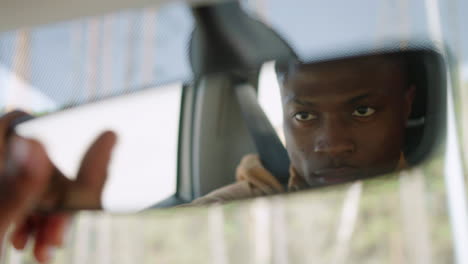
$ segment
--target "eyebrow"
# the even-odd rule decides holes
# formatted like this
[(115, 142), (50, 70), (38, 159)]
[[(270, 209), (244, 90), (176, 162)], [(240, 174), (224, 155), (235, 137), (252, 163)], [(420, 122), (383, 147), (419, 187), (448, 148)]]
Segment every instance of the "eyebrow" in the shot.
[(372, 96), (372, 94), (368, 93), (364, 93), (366, 94), (359, 95), (350, 99), (350, 100), (347, 101), (351, 104), (352, 104), (356, 103), (362, 100)]
[(290, 96), (286, 96), (284, 100), (285, 104), (289, 104), (293, 103), (298, 104), (304, 106), (316, 106), (316, 104), (312, 102), (305, 100), (303, 100), (298, 97), (294, 95), (288, 95)]
[[(286, 104), (295, 103), (304, 106), (308, 106), (312, 107), (318, 105), (314, 102), (308, 101), (309, 100), (304, 100), (300, 98), (293, 95), (294, 96), (287, 96), (285, 99)], [(374, 95), (370, 93), (366, 93), (364, 94), (358, 95), (347, 100), (346, 99), (346, 103), (350, 104), (354, 104), (360, 101), (373, 96)]]

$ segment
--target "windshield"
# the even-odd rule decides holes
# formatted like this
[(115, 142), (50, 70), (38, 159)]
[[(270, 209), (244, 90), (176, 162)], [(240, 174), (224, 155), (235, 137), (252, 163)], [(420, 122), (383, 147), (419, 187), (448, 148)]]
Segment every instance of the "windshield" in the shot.
[[(21, 106), (36, 112), (52, 111), (93, 101), (113, 95), (117, 95), (176, 81), (189, 82), (193, 78), (188, 59), (187, 51), (194, 22), (188, 5), (183, 3), (172, 3), (159, 9), (148, 8), (123, 11), (116, 13), (30, 28), (25, 28), (0, 34), (0, 84), (3, 89), (0, 93), (0, 108), (9, 109)], [(426, 13), (426, 0), (393, 2), (365, 0), (357, 4), (352, 2), (328, 1), (326, 5), (318, 1), (290, 1), (270, 0), (266, 1), (241, 1), (248, 13), (271, 26), (291, 45), (303, 61), (315, 60), (325, 55), (347, 55), (365, 50), (376, 50), (389, 45), (399, 49), (411, 46), (431, 46), (436, 42), (430, 32), (431, 23)], [(443, 23), (442, 27), (447, 29), (458, 23), (463, 25), (464, 16), (449, 17), (453, 5), (441, 5), (441, 12), (451, 23)], [(468, 34), (459, 34), (458, 47), (468, 43)], [(467, 52), (461, 54), (464, 66), (468, 58)], [(447, 39), (453, 37), (450, 29), (443, 38)], [(466, 75), (466, 65), (462, 73)]]
[(127, 93), (176, 81), (186, 81), (192, 78), (186, 54), (188, 40), (193, 27), (193, 22), (188, 6), (182, 3), (174, 3), (157, 10), (149, 8), (125, 11), (98, 17), (94, 17), (8, 32), (0, 34), (0, 107), (7, 110), (20, 108), (37, 113), (48, 112), (97, 100), (105, 97)]

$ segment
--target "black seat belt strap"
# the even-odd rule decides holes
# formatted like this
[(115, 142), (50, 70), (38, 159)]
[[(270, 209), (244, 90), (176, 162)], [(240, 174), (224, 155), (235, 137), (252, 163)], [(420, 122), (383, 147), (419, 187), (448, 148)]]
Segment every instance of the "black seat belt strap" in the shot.
[(277, 178), (283, 185), (287, 185), (289, 177), (289, 169), (290, 161), (286, 150), (266, 115), (258, 102), (255, 90), (250, 84), (242, 84), (235, 87), (236, 93), (243, 117), (254, 143), (263, 166)]

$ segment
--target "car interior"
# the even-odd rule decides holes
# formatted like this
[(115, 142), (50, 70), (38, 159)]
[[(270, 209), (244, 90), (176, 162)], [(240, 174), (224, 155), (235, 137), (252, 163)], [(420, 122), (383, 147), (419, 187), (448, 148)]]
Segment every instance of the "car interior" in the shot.
[[(1, 114), (20, 108), (31, 115), (15, 121), (10, 128), (19, 135), (40, 140), (52, 161), (65, 176), (74, 179), (85, 152), (98, 134), (108, 130), (116, 131), (118, 137), (101, 203), (90, 208), (78, 207), (63, 208), (68, 212), (79, 212), (72, 248), (66, 250), (66, 259), (80, 263), (82, 254), (90, 260), (97, 254), (111, 263), (116, 260), (133, 261), (172, 248), (169, 254), (189, 262), (198, 258), (216, 263), (237, 263), (242, 257), (254, 263), (311, 263), (379, 263), (384, 258), (391, 263), (426, 263), (458, 259), (461, 264), (468, 256), (463, 249), (466, 239), (466, 187), (463, 161), (464, 125), (464, 93), (457, 84), (460, 50), (444, 42), (456, 35), (443, 35), (454, 25), (436, 20), (449, 17), (455, 6), (437, 1), (367, 1), (368, 9), (351, 2), (294, 1), (286, 4), (281, 0), (232, 1), (200, 0), (177, 1), (159, 0), (149, 3), (145, 0), (94, 3), (86, 0), (67, 7), (57, 1), (56, 10), (74, 10), (67, 13), (41, 7), (41, 3), (31, 3), (26, 9), (12, 3), (0, 9), (0, 33), (0, 86), (8, 88), (0, 92)], [(416, 88), (410, 115), (405, 124), (403, 144), (397, 165), (389, 169), (363, 171), (357, 176), (335, 171), (317, 179), (299, 192), (290, 191), (293, 167), (281, 93), (286, 85), (282, 71), (295, 73), (305, 69), (323, 70), (342, 79), (343, 65), (349, 69), (355, 82), (365, 80), (373, 74), (356, 74), (361, 61), (371, 61), (376, 58), (397, 59), (407, 82)], [(235, 176), (241, 161), (247, 154), (257, 154), (262, 166), (287, 191), (265, 199), (240, 198), (199, 207), (191, 203), (227, 186), (244, 181)], [(21, 263), (15, 252), (10, 250), (8, 264)], [(335, 128), (335, 135), (347, 134)], [(134, 244), (135, 237), (145, 242)], [(87, 211), (96, 207), (103, 211)], [(160, 257), (168, 263), (173, 259)]]

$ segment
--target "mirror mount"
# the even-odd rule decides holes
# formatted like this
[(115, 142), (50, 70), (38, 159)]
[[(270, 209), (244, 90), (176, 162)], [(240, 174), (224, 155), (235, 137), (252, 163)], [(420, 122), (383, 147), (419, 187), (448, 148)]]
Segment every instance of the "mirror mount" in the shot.
[[(279, 35), (266, 25), (248, 16), (242, 9), (240, 5), (237, 1), (229, 2), (206, 6), (196, 7), (191, 9), (196, 21), (196, 29), (192, 32), (189, 49), (189, 56), (192, 69), (196, 78), (212, 73), (241, 70), (259, 68), (263, 62), (270, 60), (286, 61), (297, 57), (292, 49)], [(245, 72), (240, 73), (245, 76)]]

